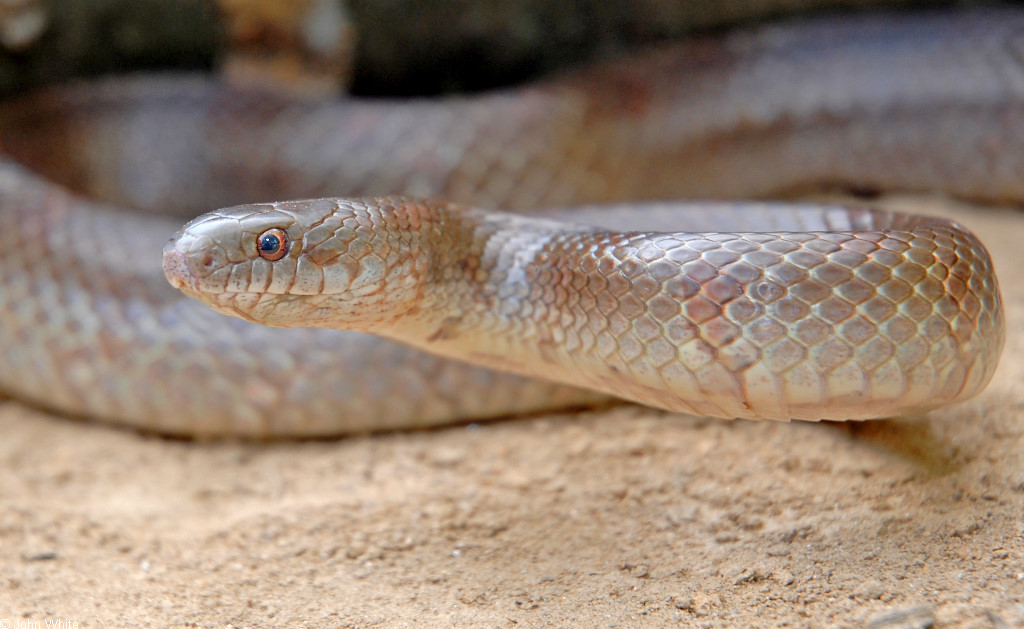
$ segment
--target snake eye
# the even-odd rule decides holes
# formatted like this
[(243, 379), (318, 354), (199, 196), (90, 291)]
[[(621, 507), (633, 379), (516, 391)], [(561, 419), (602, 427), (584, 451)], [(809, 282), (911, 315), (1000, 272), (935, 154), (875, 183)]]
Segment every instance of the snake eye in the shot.
[(272, 228), (262, 233), (257, 240), (257, 253), (263, 258), (269, 261), (276, 261), (281, 259), (287, 254), (288, 248), (288, 240), (287, 236), (283, 230), (276, 228)]

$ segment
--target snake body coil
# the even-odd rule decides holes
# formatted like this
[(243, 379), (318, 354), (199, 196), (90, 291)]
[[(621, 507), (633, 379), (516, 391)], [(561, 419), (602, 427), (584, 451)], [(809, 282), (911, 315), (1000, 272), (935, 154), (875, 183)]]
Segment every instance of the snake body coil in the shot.
[[(0, 218), (16, 247), (0, 248), (0, 384), (6, 391), (62, 411), (178, 434), (304, 435), (428, 425), (592, 401), (596, 394), (455, 363), (370, 337), (324, 330), (270, 329), (219, 316), (167, 287), (155, 254), (177, 226), (173, 220), (120, 211), (77, 195), (128, 205), (192, 211), (277, 198), (403, 193), (516, 210), (609, 200), (756, 196), (828, 185), (873, 189), (936, 190), (988, 201), (1024, 201), (1024, 73), (1018, 56), (1024, 13), (999, 11), (809, 22), (702, 41), (523, 89), (474, 98), (389, 104), (371, 102), (303, 103), (232, 90), (199, 80), (144, 79), (48, 92), (0, 107), (0, 145), (13, 159), (69, 186), (75, 193), (55, 187), (13, 163), (0, 163)], [(998, 292), (987, 255), (975, 238), (952, 223), (837, 210), (781, 211), (763, 219), (761, 205), (732, 205), (720, 235), (697, 236), (704, 213), (690, 209), (671, 235), (556, 227), (501, 215), (494, 219), (442, 205), (421, 206), (462, 227), (474, 245), (507, 243), (444, 262), (443, 268), (483, 275), (478, 290), (466, 283), (440, 321), (420, 307), (415, 333), (388, 334), (453, 355), (492, 335), (502, 344), (481, 361), (561, 379), (666, 407), (724, 416), (847, 418), (915, 411), (980, 390), (995, 368), (1003, 334)], [(526, 336), (513, 337), (478, 308), (490, 299)], [(751, 236), (734, 211), (797, 235)], [(539, 344), (541, 361), (526, 365), (517, 337)], [(858, 235), (822, 235), (824, 215)], [(790, 316), (786, 307), (814, 316), (770, 329)], [(669, 379), (683, 388), (666, 398), (660, 383)], [(238, 285), (253, 281), (251, 270), (228, 279)], [(570, 257), (591, 249), (593, 263)], [(677, 296), (678, 313), (660, 297)], [(641, 293), (614, 293), (632, 283)]]

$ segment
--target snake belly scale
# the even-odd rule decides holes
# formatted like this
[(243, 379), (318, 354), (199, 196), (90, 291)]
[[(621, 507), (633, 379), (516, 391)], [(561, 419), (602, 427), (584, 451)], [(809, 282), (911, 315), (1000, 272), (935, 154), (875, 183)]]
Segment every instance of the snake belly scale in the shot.
[[(650, 199), (758, 197), (832, 184), (875, 190), (935, 190), (991, 202), (1024, 202), (1024, 71), (1019, 57), (1024, 12), (1007, 9), (800, 22), (692, 42), (635, 60), (492, 95), (399, 103), (354, 101), (311, 103), (228, 88), (204, 79), (140, 78), (51, 90), (0, 105), (0, 218), (17, 247), (0, 249), (0, 386), (6, 392), (62, 412), (173, 434), (275, 437), (415, 427), (593, 402), (600, 394), (547, 381), (551, 378), (667, 408), (725, 417), (850, 418), (912, 413), (975, 393), (989, 380), (1001, 349), (1004, 325), (991, 261), (976, 237), (952, 222), (855, 210), (747, 204), (677, 208), (676, 224), (662, 231), (584, 227), (592, 220), (572, 217), (570, 225), (473, 209), (479, 207), (535, 212), (543, 207), (600, 202)], [(221, 275), (204, 279), (192, 263), (212, 218), (192, 223), (164, 262), (174, 282), (233, 314), (282, 325), (272, 314), (332, 301), (311, 323), (369, 330), (436, 352), (543, 378), (505, 375), (360, 334), (314, 329), (273, 329), (221, 316), (168, 286), (157, 253), (182, 221), (114, 207), (151, 207), (195, 215), (215, 207), (312, 196), (321, 202), (260, 204), (213, 214), (229, 224), (282, 229), (291, 245), (280, 261), (249, 262), (257, 247), (222, 241), (210, 259)], [(402, 264), (423, 266), (449, 285), (439, 292), (419, 288), (409, 311), (382, 301), (366, 315), (337, 316), (339, 296), (375, 272), (402, 272)], [(375, 250), (338, 268), (305, 264), (300, 255), (335, 222), (358, 220), (416, 242), (414, 249)], [(402, 325), (384, 328), (380, 311), (401, 312)], [(429, 229), (392, 231), (395, 216)], [(456, 205), (379, 196), (392, 194), (452, 200)], [(241, 296), (263, 278), (270, 297)], [(459, 239), (430, 231), (442, 223), (462, 231)], [(356, 301), (383, 298), (367, 284)], [(215, 285), (232, 290), (220, 298), (205, 290)]]

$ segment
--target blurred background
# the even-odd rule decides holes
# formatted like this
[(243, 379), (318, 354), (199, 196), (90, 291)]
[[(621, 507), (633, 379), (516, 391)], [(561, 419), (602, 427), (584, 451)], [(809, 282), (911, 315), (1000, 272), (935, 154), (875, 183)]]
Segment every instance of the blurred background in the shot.
[(408, 96), (479, 90), (526, 80), (583, 61), (617, 56), (634, 49), (703, 31), (800, 13), (832, 13), (870, 8), (904, 9), (955, 4), (983, 4), (977, 1), (893, 0), (577, 0), (554, 2), (545, 0), (0, 0), (0, 91), (6, 94), (32, 86), (77, 77), (145, 70), (218, 70), (234, 80), (276, 84), (293, 91), (327, 92), (345, 90), (364, 95)]

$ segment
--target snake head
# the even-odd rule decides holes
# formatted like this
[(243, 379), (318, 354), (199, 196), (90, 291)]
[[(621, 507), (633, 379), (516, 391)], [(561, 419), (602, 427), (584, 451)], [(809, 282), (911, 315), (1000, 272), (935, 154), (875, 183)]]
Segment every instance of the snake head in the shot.
[(429, 263), (416, 244), (421, 228), (430, 221), (419, 220), (422, 205), (389, 199), (323, 199), (234, 206), (195, 218), (172, 237), (163, 250), (163, 269), (170, 284), (222, 313), (259, 323), (283, 327), (329, 327), (370, 331), (413, 309), (418, 297), (418, 280)]

